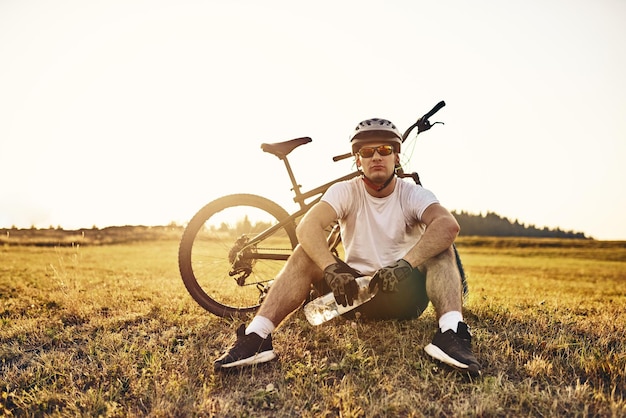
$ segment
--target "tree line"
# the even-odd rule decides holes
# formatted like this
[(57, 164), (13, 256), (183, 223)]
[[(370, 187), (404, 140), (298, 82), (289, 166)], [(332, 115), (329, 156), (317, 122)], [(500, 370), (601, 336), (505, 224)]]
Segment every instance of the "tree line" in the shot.
[(464, 211), (459, 212), (453, 211), (452, 213), (461, 227), (460, 235), (465, 236), (486, 236), (509, 237), (532, 237), (555, 238), (565, 238), (588, 239), (583, 232), (565, 231), (558, 228), (547, 228), (549, 227), (538, 228), (533, 225), (525, 225), (516, 220), (512, 222), (508, 219), (492, 212), (488, 212), (484, 215), (471, 214)]
[[(460, 236), (484, 236), (507, 237), (530, 237), (553, 238), (565, 238), (588, 239), (583, 232), (565, 231), (555, 227), (551, 229), (547, 227), (539, 228), (533, 225), (525, 225), (516, 220), (512, 222), (508, 219), (490, 211), (486, 215), (478, 214), (480, 215), (473, 214), (463, 211), (460, 212), (452, 211), (453, 216), (456, 218), (461, 228)], [(243, 219), (236, 222), (235, 229), (236, 235), (241, 235), (245, 231), (260, 232), (272, 225), (270, 223), (256, 222), (253, 226), (246, 215)], [(230, 230), (233, 226), (223, 223), (219, 229), (219, 231), (225, 232)]]

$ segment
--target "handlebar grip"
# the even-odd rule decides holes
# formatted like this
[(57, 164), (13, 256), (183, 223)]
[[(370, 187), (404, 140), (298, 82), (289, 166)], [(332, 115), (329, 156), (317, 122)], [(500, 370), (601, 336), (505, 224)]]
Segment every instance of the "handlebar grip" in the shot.
[(445, 106), (445, 100), (444, 102), (443, 100), (438, 103), (427, 113), (421, 118), (423, 120), (428, 119), (441, 109), (441, 108)]
[[(428, 119), (441, 109), (441, 108), (445, 106), (445, 101), (442, 100), (438, 103), (428, 112), (421, 117), (405, 131), (402, 137), (402, 142), (404, 142), (407, 138), (414, 128), (418, 127), (418, 134), (424, 131), (429, 130), (432, 126)], [(440, 123), (439, 121), (435, 123)]]
[(346, 154), (335, 156), (333, 157), (333, 161), (335, 162), (348, 158), (352, 156), (352, 153), (346, 153)]

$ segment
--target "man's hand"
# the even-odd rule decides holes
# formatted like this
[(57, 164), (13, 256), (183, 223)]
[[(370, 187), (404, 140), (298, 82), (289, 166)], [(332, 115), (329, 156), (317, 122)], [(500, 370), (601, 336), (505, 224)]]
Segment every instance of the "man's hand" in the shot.
[(372, 278), (369, 285), (370, 294), (375, 290), (377, 285), (381, 291), (387, 293), (396, 292), (400, 289), (397, 288), (398, 283), (410, 277), (413, 269), (411, 265), (404, 259), (401, 259), (393, 264), (382, 268), (377, 271)]
[(355, 270), (351, 268), (345, 263), (336, 263), (327, 267), (324, 271), (324, 277), (330, 288), (332, 289), (336, 302), (344, 306), (352, 305), (354, 300), (358, 294), (359, 288), (355, 280)]

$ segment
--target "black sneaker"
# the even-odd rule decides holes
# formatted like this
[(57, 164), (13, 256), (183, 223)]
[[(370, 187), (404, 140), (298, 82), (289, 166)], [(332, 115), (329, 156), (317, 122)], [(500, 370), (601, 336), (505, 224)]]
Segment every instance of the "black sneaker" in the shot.
[(237, 339), (233, 345), (221, 356), (214, 362), (214, 370), (217, 371), (221, 369), (251, 365), (266, 362), (273, 360), (276, 356), (273, 350), (271, 335), (264, 339), (257, 334), (253, 332), (247, 335), (245, 333), (245, 325), (243, 324), (236, 330)]
[(439, 329), (433, 339), (432, 343), (425, 347), (425, 351), (432, 357), (459, 370), (468, 372), (471, 376), (479, 376), (481, 373), (481, 367), (471, 350), (471, 335), (469, 331), (469, 327), (463, 322), (459, 322), (457, 332), (449, 330), (443, 333)]

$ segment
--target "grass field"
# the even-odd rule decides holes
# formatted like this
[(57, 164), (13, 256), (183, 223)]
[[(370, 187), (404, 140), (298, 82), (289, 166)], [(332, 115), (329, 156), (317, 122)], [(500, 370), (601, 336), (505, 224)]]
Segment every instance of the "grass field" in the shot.
[(317, 327), (309, 326), (301, 311), (291, 316), (275, 334), (274, 345), (280, 360), (242, 371), (215, 375), (211, 362), (229, 344), (239, 323), (213, 316), (199, 308), (185, 290), (177, 270), (177, 240), (169, 239), (110, 245), (38, 246), (0, 245), (0, 414), (18, 416), (293, 416), (353, 417), (370, 416), (626, 416), (626, 243), (616, 242), (463, 238), (457, 243), (469, 277), (470, 293), (464, 314), (473, 331), (475, 353), (485, 369), (482, 379), (471, 379), (431, 361), (422, 348), (431, 341), (436, 323), (431, 307), (418, 319), (409, 321), (355, 322), (342, 319)]

